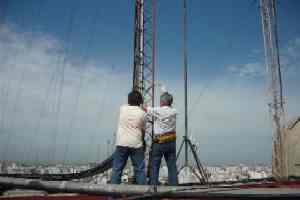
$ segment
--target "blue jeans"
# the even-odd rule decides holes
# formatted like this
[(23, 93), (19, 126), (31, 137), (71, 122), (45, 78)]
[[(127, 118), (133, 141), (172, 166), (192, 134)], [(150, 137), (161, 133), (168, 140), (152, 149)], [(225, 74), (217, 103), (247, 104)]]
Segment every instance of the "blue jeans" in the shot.
[(154, 143), (152, 147), (152, 158), (151, 179), (151, 184), (158, 184), (159, 182), (159, 171), (162, 157), (163, 155), (165, 159), (167, 164), (168, 172), (168, 185), (177, 185), (178, 183), (177, 173), (176, 158), (176, 141), (169, 141), (171, 142), (158, 143)]
[(117, 146), (113, 156), (113, 164), (111, 182), (113, 184), (120, 184), (121, 180), (122, 173), (127, 161), (129, 156), (130, 156), (134, 169), (134, 175), (138, 184), (146, 184), (145, 168), (144, 157), (144, 151), (142, 147), (140, 148), (134, 148), (119, 146)]

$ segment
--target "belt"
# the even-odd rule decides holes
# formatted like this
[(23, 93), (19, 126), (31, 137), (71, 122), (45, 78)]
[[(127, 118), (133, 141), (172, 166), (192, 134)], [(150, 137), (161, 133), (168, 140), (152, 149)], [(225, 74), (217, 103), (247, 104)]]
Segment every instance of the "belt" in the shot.
[(176, 133), (174, 130), (173, 132), (169, 132), (154, 136), (153, 142), (156, 143), (162, 143), (171, 141), (175, 141), (176, 139)]

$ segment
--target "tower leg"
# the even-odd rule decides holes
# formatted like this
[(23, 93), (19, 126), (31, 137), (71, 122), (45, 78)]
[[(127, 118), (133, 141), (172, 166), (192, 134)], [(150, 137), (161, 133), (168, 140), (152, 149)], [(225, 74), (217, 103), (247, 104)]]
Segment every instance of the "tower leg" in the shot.
[[(192, 143), (186, 136), (184, 136), (178, 152), (176, 156), (176, 160), (178, 160), (179, 157), (184, 145), (191, 150), (193, 159), (195, 160), (197, 168), (201, 176), (200, 178), (197, 174), (196, 174), (194, 170), (192, 170), (195, 175), (196, 175), (199, 180), (200, 183), (204, 184), (208, 184), (208, 178), (207, 173), (206, 173), (202, 164)], [(191, 167), (185, 163), (181, 169), (185, 168), (186, 167)]]
[(183, 138), (183, 141), (182, 141), (178, 152), (176, 156), (176, 161), (177, 161), (180, 154), (182, 150), (184, 143), (185, 145), (185, 141)]

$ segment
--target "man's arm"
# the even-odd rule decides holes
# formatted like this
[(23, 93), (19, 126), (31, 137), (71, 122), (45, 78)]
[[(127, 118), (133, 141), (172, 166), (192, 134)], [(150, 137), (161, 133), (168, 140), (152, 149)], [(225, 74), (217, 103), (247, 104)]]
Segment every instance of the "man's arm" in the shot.
[(146, 113), (146, 118), (147, 122), (154, 123), (156, 117), (157, 118), (158, 116), (158, 112), (157, 114), (159, 107), (155, 107), (147, 106), (149, 107), (144, 107), (144, 109)]

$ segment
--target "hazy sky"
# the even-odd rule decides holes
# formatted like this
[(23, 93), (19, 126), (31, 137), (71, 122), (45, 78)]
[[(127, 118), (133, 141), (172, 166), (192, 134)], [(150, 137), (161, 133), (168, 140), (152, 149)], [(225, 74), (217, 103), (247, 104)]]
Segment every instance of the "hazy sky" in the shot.
[[(1, 0), (0, 5), (0, 155), (1, 160), (23, 160), (42, 163), (49, 162), (86, 162), (102, 160), (113, 150), (114, 135), (118, 119), (118, 110), (120, 105), (126, 102), (127, 94), (131, 87), (133, 56), (133, 24), (134, 0), (105, 1), (91, 0), (87, 1), (79, 0)], [(272, 134), (268, 103), (261, 24), (258, 1), (210, 0), (211, 1), (188, 0), (188, 55), (189, 77), (189, 120), (191, 139), (200, 146), (200, 159), (206, 164), (255, 163), (270, 163)], [(174, 96), (175, 106), (179, 111), (177, 130), (179, 144), (183, 133), (183, 112), (182, 27), (182, 0), (157, 0), (157, 80), (165, 85)], [(300, 33), (299, 18), (300, 1), (296, 0), (278, 0), (279, 30), (279, 42), (288, 121), (300, 115), (300, 91), (298, 87), (300, 83)]]

